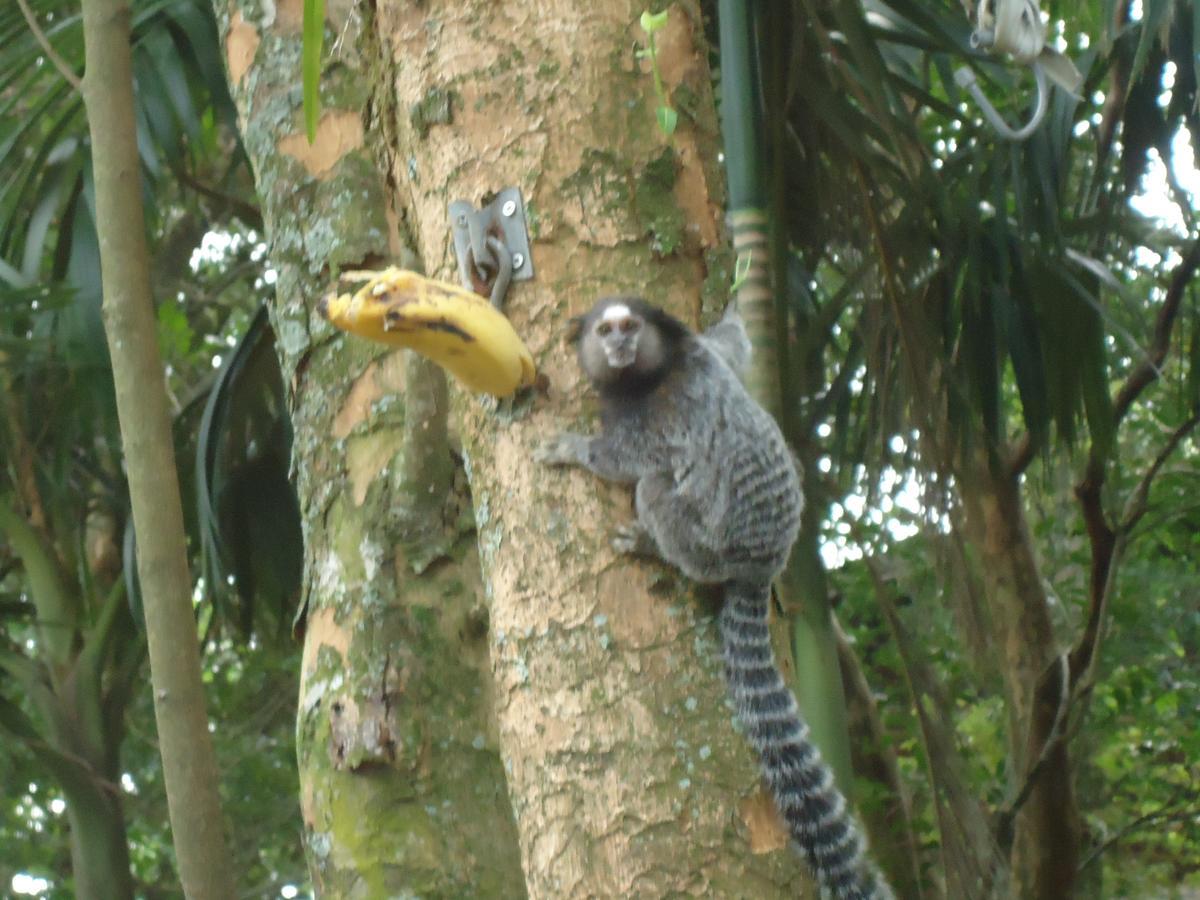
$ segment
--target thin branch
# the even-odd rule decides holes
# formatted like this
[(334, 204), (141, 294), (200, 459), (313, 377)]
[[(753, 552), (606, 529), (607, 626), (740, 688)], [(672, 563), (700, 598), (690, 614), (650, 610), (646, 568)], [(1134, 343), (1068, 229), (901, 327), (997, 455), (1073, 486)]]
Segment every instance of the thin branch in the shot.
[[(1180, 182), (1173, 167), (1169, 165), (1164, 165), (1163, 169), (1168, 187), (1173, 200), (1179, 208), (1189, 234), (1194, 230), (1196, 220), (1192, 209), (1190, 195)], [(1159, 151), (1162, 159), (1166, 160), (1171, 158), (1170, 148), (1167, 141), (1161, 141)]]
[[(1081, 202), (1076, 211), (1080, 215), (1085, 210), (1082, 199), (1086, 197), (1087, 209), (1093, 208), (1098, 202), (1104, 188), (1107, 164), (1111, 154), (1117, 127), (1123, 116), (1128, 98), (1132, 59), (1132, 54), (1123, 52), (1109, 55), (1112, 62), (1110, 67), (1111, 75), (1108, 87), (1105, 92), (1105, 101), (1101, 119), (1096, 131), (1097, 152), (1090, 189), (1081, 193)], [(1128, 0), (1124, 0), (1114, 12), (1112, 32), (1117, 33), (1130, 20), (1132, 3)]]
[(1153, 823), (1165, 823), (1188, 820), (1200, 813), (1200, 806), (1189, 806), (1172, 812), (1176, 799), (1174, 798), (1156, 810), (1138, 817), (1119, 830), (1107, 840), (1090, 853), (1080, 865), (1078, 871), (1082, 871), (1095, 862), (1104, 853), (1121, 840), (1140, 828)]
[(831, 413), (832, 408), (850, 388), (857, 373), (861, 357), (862, 341), (856, 330), (851, 336), (848, 347), (836, 374), (829, 382), (827, 388), (813, 399), (811, 406), (800, 429), (801, 433), (808, 434), (815, 424), (824, 421)]
[(956, 734), (944, 711), (950, 707), (940, 683), (926, 665), (917, 658), (912, 640), (903, 624), (876, 557), (869, 552), (863, 558), (871, 578), (876, 598), (900, 658), (903, 677), (916, 714), (926, 759), (927, 777), (933, 792), (935, 812), (942, 844), (942, 859), (948, 887), (951, 893), (960, 885), (994, 886), (1003, 872), (1002, 855), (987, 824), (984, 809), (968, 789), (964, 762), (958, 747)]
[(854, 757), (858, 774), (886, 787), (888, 799), (871, 812), (867, 826), (873, 837), (876, 857), (886, 869), (898, 894), (904, 897), (922, 897), (918, 845), (914, 829), (911, 799), (904, 787), (896, 754), (889, 747), (879, 710), (860, 657), (834, 615), (833, 628), (840, 667), (847, 694), (851, 740), (858, 739)]
[(106, 778), (96, 770), (91, 761), (67, 748), (54, 744), (39, 733), (35, 725), (18, 705), (0, 696), (0, 731), (10, 739), (23, 745), (30, 753), (32, 760), (39, 766), (56, 777), (69, 797), (71, 792), (94, 786), (114, 796), (121, 795), (121, 786)]
[(1178, 316), (1184, 294), (1200, 265), (1200, 239), (1196, 239), (1174, 272), (1162, 306), (1156, 318), (1152, 342), (1143, 360), (1129, 375), (1114, 399), (1114, 427), (1121, 420), (1144, 389), (1158, 377), (1169, 348), (1172, 331)]
[(253, 204), (208, 185), (185, 169), (183, 165), (172, 165), (172, 172), (180, 182), (197, 193), (224, 206), (224, 211), (228, 211), (239, 218), (248, 226), (260, 231), (264, 228), (261, 209)]
[(1028, 467), (1035, 457), (1037, 448), (1030, 433), (1026, 430), (1017, 440), (1006, 465), (1009, 477), (1016, 480)]
[(996, 814), (996, 832), (1000, 835), (1010, 834), (1016, 815), (1032, 793), (1035, 786), (1048, 765), (1053, 750), (1063, 734), (1068, 712), (1071, 704), (1069, 660), (1065, 652), (1057, 658), (1059, 696), (1056, 705), (1054, 721), (1042, 745), (1037, 761), (1029, 768), (1023, 784), (1011, 801)]
[[(1106, 454), (1093, 443), (1083, 477), (1075, 489), (1092, 549), (1090, 580), (1090, 606), (1087, 626), (1070, 654), (1070, 668), (1074, 687), (1089, 669), (1100, 635), (1100, 627), (1107, 598), (1111, 591), (1111, 569), (1117, 542), (1117, 535), (1104, 512), (1101, 495), (1106, 476)], [(1113, 425), (1115, 429), (1144, 390), (1159, 377), (1162, 364), (1168, 352), (1173, 329), (1178, 317), (1184, 295), (1200, 264), (1200, 238), (1193, 244), (1173, 273), (1165, 298), (1156, 318), (1151, 342), (1143, 359), (1129, 374), (1113, 398)], [(1167, 442), (1171, 450), (1194, 425), (1185, 422), (1178, 435)], [(1166, 457), (1162, 456), (1147, 474), (1152, 478)]]
[(35, 39), (41, 47), (49, 60), (76, 92), (82, 94), (82, 82), (80, 78), (61, 56), (56, 51), (43, 31), (26, 0), (16, 0)]
[(1076, 490), (1091, 548), (1088, 621), (1070, 656), (1072, 677), (1076, 684), (1087, 671), (1099, 639), (1100, 627), (1111, 584), (1111, 565), (1116, 554), (1117, 535), (1109, 525), (1103, 510), (1101, 496), (1102, 470), (1101, 477), (1096, 479), (1087, 478), (1077, 486)]
[(1120, 527), (1123, 532), (1130, 532), (1148, 510), (1148, 494), (1153, 481), (1167, 460), (1182, 441), (1186, 437), (1200, 424), (1200, 412), (1196, 412), (1172, 431), (1167, 441), (1161, 449), (1141, 479), (1127, 502)]
[[(1090, 693), (1091, 687), (1089, 676), (1103, 635), (1102, 624), (1112, 595), (1115, 589), (1116, 572), (1132, 531), (1148, 509), (1148, 494), (1153, 481), (1167, 460), (1184, 438), (1200, 424), (1200, 413), (1195, 413), (1173, 430), (1127, 501), (1122, 519), (1117, 530), (1107, 529), (1108, 537), (1107, 555), (1104, 561), (1104, 582), (1098, 593), (1093, 595), (1087, 622), (1083, 632), (1070, 653), (1071, 690), (1077, 698)], [(1089, 496), (1085, 518), (1096, 515), (1092, 507), (1098, 505), (1098, 490), (1094, 497)], [(1093, 568), (1098, 567), (1094, 559)]]

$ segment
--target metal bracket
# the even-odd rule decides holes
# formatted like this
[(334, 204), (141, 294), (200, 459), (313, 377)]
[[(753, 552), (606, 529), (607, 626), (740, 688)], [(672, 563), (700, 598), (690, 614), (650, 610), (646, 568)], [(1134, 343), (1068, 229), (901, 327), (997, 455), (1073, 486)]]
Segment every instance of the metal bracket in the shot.
[(457, 200), (450, 203), (448, 209), (461, 281), (463, 286), (482, 294), (492, 294), (494, 303), (498, 304), (507, 285), (502, 275), (508, 267), (493, 249), (492, 241), (497, 241), (511, 254), (511, 280), (530, 280), (534, 275), (523, 200), (517, 187), (509, 187), (500, 191), (491, 203), (478, 211), (470, 201)]

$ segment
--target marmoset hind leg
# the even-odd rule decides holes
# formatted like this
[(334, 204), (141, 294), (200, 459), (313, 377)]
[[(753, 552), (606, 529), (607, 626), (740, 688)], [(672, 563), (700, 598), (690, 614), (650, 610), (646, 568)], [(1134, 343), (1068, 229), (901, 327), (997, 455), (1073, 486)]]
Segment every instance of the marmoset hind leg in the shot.
[(721, 548), (713, 544), (714, 529), (708, 521), (712, 510), (678, 489), (672, 473), (660, 472), (644, 476), (638, 480), (635, 493), (636, 521), (618, 529), (612, 545), (621, 552), (657, 557), (676, 567), (692, 580), (703, 583), (714, 583), (726, 580)]

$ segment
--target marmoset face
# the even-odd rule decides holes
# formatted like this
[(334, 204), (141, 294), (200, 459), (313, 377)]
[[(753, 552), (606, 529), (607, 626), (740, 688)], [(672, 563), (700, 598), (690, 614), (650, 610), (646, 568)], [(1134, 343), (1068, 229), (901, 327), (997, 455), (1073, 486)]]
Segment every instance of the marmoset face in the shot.
[(637, 357), (639, 341), (643, 331), (644, 320), (624, 304), (616, 303), (606, 308), (593, 326), (594, 333), (599, 342), (609, 366), (615, 369), (625, 368), (634, 364)]

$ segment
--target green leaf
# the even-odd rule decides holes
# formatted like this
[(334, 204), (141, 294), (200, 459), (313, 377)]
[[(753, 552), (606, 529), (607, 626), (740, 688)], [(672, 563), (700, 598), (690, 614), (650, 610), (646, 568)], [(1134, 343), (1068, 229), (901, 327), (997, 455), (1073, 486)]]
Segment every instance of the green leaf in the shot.
[(1141, 23), (1141, 31), (1129, 78), (1130, 83), (1138, 80), (1147, 61), (1149, 54), (1164, 18), (1171, 8), (1172, 0), (1145, 0), (1143, 7), (1143, 17)]
[(32, 279), (28, 278), (18, 270), (2, 259), (0, 259), (0, 281), (6, 282), (10, 286), (16, 288), (24, 288), (29, 287), (32, 283)]
[(325, 0), (304, 0), (303, 20), (302, 67), (303, 103), (306, 132), (310, 145), (315, 140), (316, 130), (320, 112), (319, 84), (324, 26)]
[(228, 92), (228, 83), (222, 63), (223, 52), (210, 7), (200, 8), (194, 5), (175, 3), (167, 9), (166, 13), (176, 26), (171, 32), (182, 53), (186, 50), (185, 59), (193, 59), (202, 83), (207, 90), (207, 98), (212, 104), (212, 108), (206, 112), (216, 111), (224, 121), (234, 126), (236, 119), (236, 112)]
[(187, 316), (180, 304), (170, 301), (159, 303), (157, 310), (159, 342), (164, 358), (175, 358), (186, 357), (192, 347), (195, 335)]
[(641, 15), (640, 20), (640, 24), (643, 30), (649, 35), (661, 29), (666, 23), (668, 19), (668, 9), (656, 14), (652, 14), (649, 10), (645, 10)]
[(734, 278), (730, 288), (730, 293), (735, 295), (747, 278), (750, 272), (752, 260), (752, 254), (748, 252), (744, 252), (739, 254), (735, 262), (735, 267)]
[[(288, 478), (291, 433), (273, 335), (263, 305), (225, 361), (205, 405), (196, 442), (195, 483), (197, 518), (206, 591), (224, 621), (236, 622), (248, 634), (263, 615), (281, 629), (289, 619), (290, 604), (299, 591), (303, 550), (299, 508)], [(230, 591), (229, 575), (233, 575), (235, 590)]]
[(1191, 325), (1187, 351), (1188, 355), (1188, 370), (1184, 388), (1186, 401), (1192, 410), (1200, 409), (1200, 323), (1197, 316), (1193, 315)]
[(672, 108), (668, 106), (659, 106), (656, 110), (656, 116), (660, 130), (668, 137), (672, 135), (676, 128), (678, 119), (677, 112)]
[(187, 70), (179, 64), (178, 50), (166, 28), (159, 28), (148, 33), (142, 44), (158, 81), (174, 115), (176, 124), (184, 130), (193, 143), (198, 142), (200, 137), (200, 124), (187, 81)]
[(1023, 263), (1018, 253), (1010, 257), (1012, 265), (1005, 314), (1006, 343), (1021, 403), (1022, 418), (1035, 447), (1041, 447), (1046, 440), (1050, 417), (1045, 367), (1035, 313), (1030, 300), (1032, 290), (1025, 282)]
[[(161, 155), (168, 159), (173, 158), (179, 134), (175, 113), (172, 108), (166, 84), (154, 63), (148, 48), (144, 45), (137, 47), (134, 56), (135, 82), (137, 86), (137, 108), (139, 117), (144, 120), (150, 145), (162, 151)], [(153, 152), (156, 162), (159, 153)]]
[(47, 167), (40, 184), (40, 189), (34, 199), (36, 204), (30, 212), (25, 236), (24, 257), (22, 263), (22, 272), (27, 278), (35, 279), (40, 267), (47, 236), (54, 218), (58, 215), (61, 208), (63, 196), (74, 173), (71, 165)]

